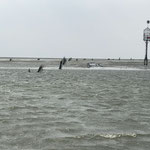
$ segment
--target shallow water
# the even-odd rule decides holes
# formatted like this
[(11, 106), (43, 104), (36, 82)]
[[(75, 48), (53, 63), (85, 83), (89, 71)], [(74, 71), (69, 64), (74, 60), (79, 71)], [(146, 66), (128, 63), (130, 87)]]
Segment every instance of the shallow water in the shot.
[(150, 144), (150, 88), (150, 71), (142, 70), (54, 70), (45, 70), (41, 73), (37, 73), (36, 70), (31, 70), (31, 73), (27, 73), (27, 69), (5, 69), (0, 69), (0, 149), (9, 149), (13, 150), (28, 149), (32, 150), (36, 149), (49, 150), (47, 149), (64, 150), (99, 150), (118, 150), (122, 149), (129, 150), (149, 150)]

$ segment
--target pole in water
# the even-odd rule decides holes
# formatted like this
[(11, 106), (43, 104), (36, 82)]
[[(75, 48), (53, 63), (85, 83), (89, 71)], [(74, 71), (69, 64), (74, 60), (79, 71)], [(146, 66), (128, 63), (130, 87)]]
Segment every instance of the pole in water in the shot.
[(63, 69), (62, 68), (63, 63), (61, 59), (59, 66), (59, 69)]
[(62, 59), (62, 64), (65, 65), (67, 60), (65, 57)]
[(43, 70), (43, 65), (40, 65), (40, 66), (37, 72), (42, 72)]
[(148, 43), (150, 40), (150, 30), (149, 25), (150, 21), (148, 19), (147, 22), (147, 27), (145, 30), (144, 28), (143, 37), (144, 42), (145, 40), (146, 48), (144, 61), (144, 65), (146, 65), (147, 67), (148, 63)]
[(67, 60), (65, 57), (63, 57), (60, 62), (59, 67), (59, 69), (62, 69), (62, 66), (66, 64)]
[(148, 41), (146, 41), (146, 52), (145, 54), (144, 65), (146, 65), (147, 67), (148, 63), (148, 59), (147, 55), (148, 49)]

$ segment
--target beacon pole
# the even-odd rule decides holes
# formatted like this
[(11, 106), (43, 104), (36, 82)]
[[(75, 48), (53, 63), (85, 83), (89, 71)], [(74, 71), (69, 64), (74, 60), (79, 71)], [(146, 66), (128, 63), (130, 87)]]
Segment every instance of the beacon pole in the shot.
[(148, 40), (146, 40), (146, 52), (145, 54), (144, 65), (146, 65), (147, 67), (148, 63), (148, 59), (147, 55), (148, 49)]
[(143, 36), (143, 40), (144, 40), (146, 44), (146, 48), (144, 61), (144, 65), (146, 65), (147, 67), (148, 63), (148, 55), (147, 57), (148, 53), (148, 43), (150, 40), (150, 30), (148, 26), (149, 26), (150, 21), (148, 19), (147, 23), (147, 27), (148, 28), (144, 29)]

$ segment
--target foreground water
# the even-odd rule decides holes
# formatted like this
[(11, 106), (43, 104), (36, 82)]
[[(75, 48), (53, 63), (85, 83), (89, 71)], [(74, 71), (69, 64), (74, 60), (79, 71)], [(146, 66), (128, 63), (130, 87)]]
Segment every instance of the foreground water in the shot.
[(37, 73), (36, 70), (32, 70), (29, 74), (26, 69), (1, 69), (0, 72), (0, 149), (9, 149), (14, 150), (27, 149), (34, 150), (38, 149), (47, 150), (51, 149), (56, 150), (112, 150), (149, 150), (150, 144), (150, 80), (150, 71), (142, 70), (83, 70), (45, 70), (41, 73)]

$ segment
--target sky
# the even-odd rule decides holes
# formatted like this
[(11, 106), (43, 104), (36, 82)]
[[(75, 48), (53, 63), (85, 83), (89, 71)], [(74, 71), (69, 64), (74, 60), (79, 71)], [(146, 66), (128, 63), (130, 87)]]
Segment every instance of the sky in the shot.
[[(143, 59), (145, 54), (145, 43), (143, 40), (143, 31), (147, 26), (147, 20), (150, 20), (150, 0), (0, 0), (0, 57), (38, 57), (42, 58), (46, 57), (51, 58), (65, 57), (82, 58), (123, 58), (127, 59), (133, 58), (137, 59), (139, 58)], [(150, 58), (150, 51), (147, 56)]]

